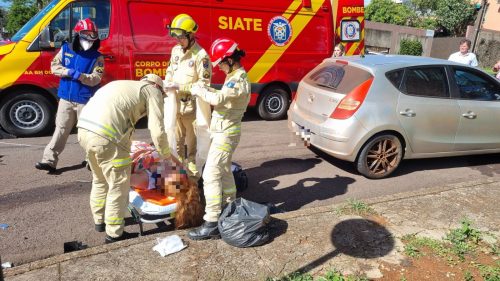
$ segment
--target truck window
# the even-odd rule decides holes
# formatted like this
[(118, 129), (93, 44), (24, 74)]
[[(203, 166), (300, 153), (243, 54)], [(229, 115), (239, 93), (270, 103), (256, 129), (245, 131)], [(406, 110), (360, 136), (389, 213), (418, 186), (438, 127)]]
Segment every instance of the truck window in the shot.
[(21, 40), (33, 27), (34, 26), (49, 12), (54, 8), (60, 0), (53, 0), (25, 24), (17, 33), (12, 36), (11, 41), (16, 42)]
[(73, 34), (73, 28), (79, 20), (89, 18), (95, 22), (98, 28), (99, 38), (102, 40), (108, 38), (110, 17), (110, 5), (108, 1), (100, 1), (96, 2), (90, 1), (78, 2), (73, 3), (61, 11), (49, 24), (49, 29), (51, 45), (57, 48), (61, 46), (62, 42), (66, 41), (71, 42)]
[(99, 39), (103, 40), (107, 38), (109, 34), (110, 12), (110, 6), (109, 1), (87, 1), (85, 2), (76, 2), (71, 5), (71, 22), (70, 24), (71, 28), (75, 26), (78, 21), (86, 18), (90, 18), (97, 26), (99, 35)]

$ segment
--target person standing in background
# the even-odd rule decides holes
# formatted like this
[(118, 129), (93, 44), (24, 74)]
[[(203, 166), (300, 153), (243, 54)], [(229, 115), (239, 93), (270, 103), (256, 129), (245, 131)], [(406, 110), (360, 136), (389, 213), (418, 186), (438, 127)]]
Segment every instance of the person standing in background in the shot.
[[(198, 26), (191, 16), (184, 14), (178, 14), (167, 27), (170, 36), (178, 40), (178, 44), (173, 47), (164, 82), (164, 86), (167, 91), (172, 90), (176, 91), (177, 105), (176, 137), (177, 147), (177, 153), (180, 158), (181, 162), (187, 162), (187, 166), (190, 176), (199, 177), (195, 162), (196, 156), (196, 136), (195, 132), (196, 112), (196, 101), (191, 95), (191, 86), (195, 83), (201, 83), (206, 86), (210, 85), (212, 74), (212, 70), (210, 66), (210, 59), (207, 53), (195, 40), (195, 34), (198, 30)], [(185, 144), (187, 147), (187, 160), (186, 153)]]
[(459, 47), (459, 51), (454, 53), (449, 56), (448, 60), (476, 67), (478, 66), (478, 62), (475, 54), (470, 52), (469, 52), (471, 45), (471, 41), (467, 39), (462, 39), (460, 42)]
[(93, 21), (87, 18), (78, 22), (74, 28), (74, 36), (72, 44), (64, 43), (59, 51), (52, 61), (51, 66), (51, 70), (54, 75), (61, 77), (58, 93), (59, 101), (58, 108), (56, 116), (55, 129), (51, 140), (44, 150), (43, 156), (41, 161), (35, 164), (36, 169), (49, 171), (51, 173), (55, 172), (60, 155), (64, 149), (69, 135), (76, 123), (83, 107), (89, 100), (96, 91), (104, 73), (104, 58), (98, 50), (100, 46), (97, 27)]
[(339, 43), (335, 46), (333, 56), (335, 57), (339, 57), (344, 55), (345, 47), (340, 43)]
[(495, 64), (492, 69), (495, 73), (496, 71), (496, 78), (499, 79), (500, 79), (500, 60), (498, 60), (496, 64)]

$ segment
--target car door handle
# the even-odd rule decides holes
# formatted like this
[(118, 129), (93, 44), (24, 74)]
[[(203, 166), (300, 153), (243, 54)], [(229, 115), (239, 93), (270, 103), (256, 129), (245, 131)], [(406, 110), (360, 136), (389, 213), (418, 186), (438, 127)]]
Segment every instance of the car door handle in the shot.
[(406, 111), (401, 111), (399, 112), (400, 114), (401, 115), (409, 117), (415, 117), (416, 115), (417, 114), (413, 111), (409, 109), (404, 110)]
[(466, 112), (468, 113), (463, 113), (462, 116), (468, 119), (475, 119), (477, 116), (474, 112), (470, 111)]

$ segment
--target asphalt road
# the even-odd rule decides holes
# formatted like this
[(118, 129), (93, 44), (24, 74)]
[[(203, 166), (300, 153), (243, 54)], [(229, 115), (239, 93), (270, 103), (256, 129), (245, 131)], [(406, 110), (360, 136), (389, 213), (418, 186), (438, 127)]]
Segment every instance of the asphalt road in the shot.
[[(260, 120), (251, 113), (244, 118), (242, 139), (233, 160), (243, 166), (249, 176), (249, 188), (238, 195), (251, 200), (275, 204), (281, 212), (337, 203), (352, 198), (359, 200), (401, 192), (444, 185), (490, 177), (500, 177), (499, 154), (478, 156), (413, 160), (404, 161), (392, 178), (371, 181), (357, 174), (352, 164), (328, 157), (319, 157), (301, 144), (290, 145), (295, 139), (288, 131), (286, 120), (271, 122)], [(34, 163), (40, 160), (44, 147), (49, 142), (50, 137), (16, 139), (0, 139), (0, 224), (8, 224), (7, 229), (0, 228), (0, 253), (2, 262), (20, 264), (63, 253), (63, 243), (71, 241), (79, 241), (90, 247), (102, 244), (105, 234), (94, 232), (90, 211), (89, 200), (91, 173), (79, 164), (85, 156), (73, 133), (69, 139), (66, 149), (61, 156), (57, 174), (51, 175), (34, 168)], [(172, 229), (171, 225), (148, 225), (145, 233), (153, 233)], [(148, 129), (137, 129), (136, 139), (149, 141)], [(138, 233), (139, 228), (129, 217), (125, 230)]]

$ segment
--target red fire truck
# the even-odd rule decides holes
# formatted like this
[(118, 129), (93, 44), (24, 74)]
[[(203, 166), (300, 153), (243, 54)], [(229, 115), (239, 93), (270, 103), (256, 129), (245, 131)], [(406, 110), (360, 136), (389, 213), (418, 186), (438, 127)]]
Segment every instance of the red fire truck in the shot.
[[(216, 38), (223, 36), (236, 40), (248, 55), (242, 61), (252, 83), (252, 95), (250, 106), (255, 107), (262, 118), (272, 120), (283, 118), (300, 80), (306, 73), (325, 58), (332, 56), (334, 45), (341, 42), (346, 48), (346, 55), (361, 54), (364, 49), (363, 39), (364, 31), (364, 0), (274, 0), (270, 1), (224, 0), (53, 0), (13, 36), (10, 41), (0, 43), (0, 126), (9, 133), (18, 136), (35, 136), (49, 133), (53, 127), (57, 100), (56, 94), (59, 81), (50, 71), (50, 62), (63, 42), (72, 40), (72, 29), (78, 20), (89, 17), (97, 24), (101, 41), (101, 51), (105, 57), (105, 75), (102, 84), (118, 79), (138, 79), (148, 73), (154, 73), (164, 77), (171, 48), (176, 44), (176, 40), (168, 36), (164, 24), (165, 20), (173, 19), (178, 13), (189, 13), (200, 26), (196, 36), (199, 43), (207, 49)], [(225, 75), (215, 68), (212, 84), (221, 86)]]

